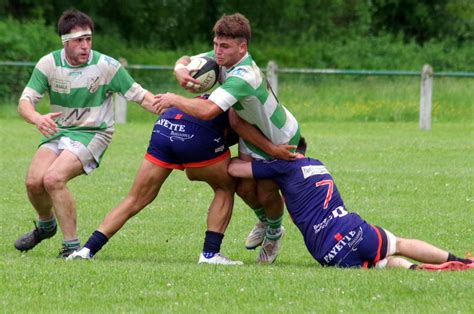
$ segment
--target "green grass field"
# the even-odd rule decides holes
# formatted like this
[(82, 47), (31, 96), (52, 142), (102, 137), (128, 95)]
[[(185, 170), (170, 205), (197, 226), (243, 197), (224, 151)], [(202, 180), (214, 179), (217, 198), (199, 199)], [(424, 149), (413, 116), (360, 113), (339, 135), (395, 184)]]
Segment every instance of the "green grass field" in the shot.
[[(246, 265), (241, 267), (218, 267), (196, 264), (203, 243), (207, 205), (212, 197), (211, 190), (204, 183), (189, 183), (182, 172), (172, 174), (156, 201), (127, 223), (93, 260), (68, 262), (54, 258), (61, 245), (61, 233), (26, 254), (21, 254), (12, 247), (16, 237), (32, 228), (33, 211), (28, 202), (23, 182), (31, 158), (40, 137), (33, 127), (19, 120), (0, 119), (1, 148), (0, 261), (1, 274), (0, 301), (4, 313), (31, 312), (122, 312), (193, 313), (198, 311), (213, 313), (351, 313), (355, 312), (426, 313), (474, 313), (474, 271), (437, 273), (390, 270), (329, 269), (320, 267), (306, 251), (300, 235), (286, 214), (284, 224), (288, 228), (281, 254), (273, 266), (255, 265), (256, 251), (244, 250), (244, 239), (256, 219), (240, 200), (236, 201), (233, 217), (224, 239), (222, 252), (234, 259), (243, 260)], [(322, 159), (332, 173), (348, 208), (359, 213), (370, 222), (384, 227), (400, 236), (424, 239), (461, 256), (474, 249), (474, 166), (473, 143), (474, 127), (471, 116), (470, 122), (435, 123), (429, 132), (419, 131), (417, 123), (305, 122), (301, 126), (309, 144), (308, 155)], [(77, 199), (79, 235), (84, 242), (103, 219), (104, 215), (120, 201), (127, 192), (145, 152), (152, 122), (133, 122), (118, 127), (112, 144), (98, 170), (88, 177), (79, 177), (68, 185)]]

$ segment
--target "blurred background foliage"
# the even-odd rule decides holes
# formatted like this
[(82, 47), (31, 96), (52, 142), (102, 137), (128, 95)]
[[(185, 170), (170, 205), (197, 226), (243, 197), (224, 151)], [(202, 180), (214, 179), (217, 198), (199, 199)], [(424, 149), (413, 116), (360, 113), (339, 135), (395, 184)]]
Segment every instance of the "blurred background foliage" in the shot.
[(131, 63), (171, 65), (179, 55), (196, 53), (212, 49), (212, 26), (221, 15), (240, 12), (248, 17), (254, 30), (250, 50), (259, 64), (274, 58), (281, 67), (396, 69), (419, 70), (423, 63), (430, 63), (438, 70), (474, 70), (474, 0), (298, 0), (287, 1), (277, 0), (248, 1), (234, 0), (157, 0), (153, 1), (135, 0), (0, 0), (0, 60), (14, 60), (35, 61), (43, 55), (61, 46), (56, 31), (57, 19), (65, 9), (74, 7), (89, 14), (96, 23), (94, 49), (118, 58), (123, 57)]

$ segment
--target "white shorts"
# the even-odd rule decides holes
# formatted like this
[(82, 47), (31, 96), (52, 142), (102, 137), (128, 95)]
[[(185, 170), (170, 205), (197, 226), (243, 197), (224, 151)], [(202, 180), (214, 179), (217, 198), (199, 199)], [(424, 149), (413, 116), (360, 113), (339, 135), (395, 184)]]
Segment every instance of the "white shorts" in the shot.
[(395, 254), (397, 250), (396, 245), (396, 237), (389, 231), (384, 228), (382, 229), (386, 232), (387, 240), (387, 250), (386, 257), (378, 262), (375, 266), (375, 268), (385, 268), (387, 265), (388, 261), (387, 257), (391, 256)]
[(268, 158), (264, 155), (265, 156), (260, 155), (253, 151), (246, 145), (245, 141), (241, 138), (239, 138), (239, 151), (244, 154), (251, 156), (253, 159), (262, 160), (266, 159)]
[(40, 147), (44, 147), (49, 149), (59, 156), (59, 155), (63, 150), (67, 150), (74, 154), (80, 161), (83, 167), (84, 172), (87, 174), (91, 173), (94, 169), (98, 167), (98, 164), (93, 155), (86, 147), (85, 145), (78, 141), (76, 141), (64, 136), (58, 139), (50, 141), (41, 145)]

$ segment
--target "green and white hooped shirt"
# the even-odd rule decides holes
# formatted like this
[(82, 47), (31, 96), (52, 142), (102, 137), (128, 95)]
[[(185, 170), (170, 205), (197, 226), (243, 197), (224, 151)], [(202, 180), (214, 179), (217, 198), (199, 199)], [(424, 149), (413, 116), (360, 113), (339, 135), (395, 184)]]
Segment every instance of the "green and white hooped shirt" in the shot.
[(86, 147), (94, 135), (103, 135), (104, 141), (110, 142), (114, 129), (114, 115), (112, 95), (119, 92), (129, 101), (141, 102), (147, 91), (138, 85), (118, 61), (108, 56), (92, 50), (88, 62), (82, 66), (73, 67), (67, 62), (64, 49), (60, 49), (42, 57), (36, 65), (30, 79), (21, 96), (20, 100), (28, 100), (35, 106), (47, 91), (50, 96), (51, 112), (59, 112), (63, 113), (55, 120), (60, 130), (53, 138), (43, 138), (42, 143), (64, 136), (82, 142)]
[[(293, 145), (297, 145), (300, 137), (300, 131), (298, 123), (296, 119), (283, 105), (279, 103), (266, 80), (262, 72), (253, 60), (250, 54), (247, 53), (239, 62), (230, 69), (222, 68), (221, 75), (221, 85), (211, 93), (209, 99), (219, 106), (224, 112), (232, 107), (241, 118), (260, 129), (265, 136), (274, 144), (281, 144), (288, 143)], [(251, 151), (265, 159), (270, 157), (255, 146), (248, 142), (244, 142)], [(214, 52), (210, 52), (206, 55), (214, 57)]]

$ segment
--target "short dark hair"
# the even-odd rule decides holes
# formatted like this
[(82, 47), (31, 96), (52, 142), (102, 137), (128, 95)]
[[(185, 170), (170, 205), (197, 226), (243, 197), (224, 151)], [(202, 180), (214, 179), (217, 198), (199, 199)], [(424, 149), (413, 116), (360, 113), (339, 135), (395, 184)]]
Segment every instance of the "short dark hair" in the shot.
[(246, 40), (247, 44), (249, 44), (251, 37), (251, 28), (249, 20), (243, 15), (239, 13), (237, 13), (230, 15), (224, 15), (214, 24), (213, 31), (216, 37), (226, 37), (235, 39), (242, 38)]
[(71, 9), (64, 12), (61, 16), (58, 21), (58, 32), (59, 36), (70, 33), (71, 29), (78, 26), (84, 29), (88, 27), (93, 33), (94, 29), (94, 24), (91, 18), (86, 14), (80, 11), (73, 9)]
[(301, 137), (299, 140), (298, 145), (296, 151), (298, 153), (305, 155), (307, 149), (307, 145), (306, 141), (304, 137)]

